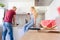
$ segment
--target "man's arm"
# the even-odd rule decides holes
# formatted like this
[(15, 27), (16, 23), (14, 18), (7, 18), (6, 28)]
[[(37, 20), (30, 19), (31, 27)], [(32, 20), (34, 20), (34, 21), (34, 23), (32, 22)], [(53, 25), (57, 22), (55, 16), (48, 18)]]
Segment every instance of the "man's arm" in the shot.
[(17, 24), (15, 23), (16, 17), (16, 16), (15, 14), (13, 17), (12, 23), (13, 21), (13, 25)]

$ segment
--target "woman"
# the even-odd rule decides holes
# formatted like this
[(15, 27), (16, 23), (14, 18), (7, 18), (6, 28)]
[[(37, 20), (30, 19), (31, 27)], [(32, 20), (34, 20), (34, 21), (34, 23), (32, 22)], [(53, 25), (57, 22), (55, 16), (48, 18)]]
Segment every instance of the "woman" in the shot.
[(31, 7), (31, 11), (30, 18), (31, 18), (29, 22), (28, 23), (24, 25), (24, 30), (25, 32), (29, 30), (29, 28), (33, 26), (33, 24), (35, 28), (36, 26), (35, 27), (36, 23), (37, 13), (34, 7)]

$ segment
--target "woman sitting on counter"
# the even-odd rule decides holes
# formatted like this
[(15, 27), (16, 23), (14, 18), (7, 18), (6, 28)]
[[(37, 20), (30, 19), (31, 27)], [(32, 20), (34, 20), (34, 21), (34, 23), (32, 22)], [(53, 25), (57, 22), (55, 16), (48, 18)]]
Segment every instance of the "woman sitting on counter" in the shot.
[[(24, 32), (28, 31), (30, 27), (31, 29), (32, 25), (33, 27), (36, 27), (36, 19), (38, 15), (35, 9), (35, 7), (31, 7), (30, 19), (30, 21), (26, 24), (24, 26)], [(33, 25), (34, 25), (35, 26), (33, 26)]]

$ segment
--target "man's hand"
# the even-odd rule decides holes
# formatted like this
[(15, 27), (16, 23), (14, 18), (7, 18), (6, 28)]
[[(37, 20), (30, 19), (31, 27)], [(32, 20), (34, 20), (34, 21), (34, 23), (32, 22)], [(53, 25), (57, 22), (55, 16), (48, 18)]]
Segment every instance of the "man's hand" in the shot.
[(16, 15), (13, 16), (12, 24), (15, 25), (16, 25), (16, 21), (15, 23), (16, 18), (15, 20)]

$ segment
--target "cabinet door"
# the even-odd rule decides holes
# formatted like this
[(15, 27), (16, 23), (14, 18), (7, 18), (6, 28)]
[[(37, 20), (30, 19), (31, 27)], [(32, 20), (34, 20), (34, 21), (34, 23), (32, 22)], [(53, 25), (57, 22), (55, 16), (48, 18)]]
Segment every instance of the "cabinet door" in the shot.
[(53, 0), (35, 0), (35, 6), (47, 6), (51, 4)]

